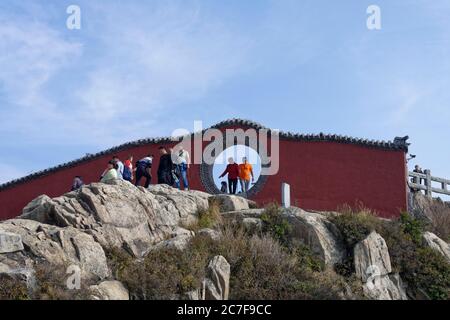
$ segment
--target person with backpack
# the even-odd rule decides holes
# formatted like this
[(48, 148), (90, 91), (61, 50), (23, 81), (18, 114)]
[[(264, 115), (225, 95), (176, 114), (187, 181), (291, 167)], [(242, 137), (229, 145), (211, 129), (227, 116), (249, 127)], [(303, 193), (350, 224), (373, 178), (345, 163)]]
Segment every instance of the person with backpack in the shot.
[(136, 167), (135, 171), (136, 173), (136, 177), (135, 186), (139, 186), (142, 178), (145, 177), (146, 179), (144, 186), (146, 188), (148, 188), (151, 182), (152, 177), (151, 172), (153, 161), (153, 155), (148, 155), (148, 156), (136, 162)]
[(81, 176), (75, 176), (71, 189), (71, 191), (75, 191), (81, 188), (84, 184), (84, 183)]
[(132, 165), (133, 160), (133, 156), (130, 155), (124, 163), (123, 179), (127, 181), (132, 182), (133, 178), (133, 163)]
[(219, 178), (221, 178), (228, 174), (228, 183), (229, 193), (232, 194), (236, 194), (237, 188), (238, 179), (240, 174), (240, 170), (238, 164), (235, 163), (233, 158), (231, 156), (228, 160), (229, 164), (227, 166), (225, 170)]
[(114, 156), (112, 160), (117, 164), (117, 168), (118, 176), (119, 179), (123, 179), (124, 168), (124, 164), (122, 163), (118, 157), (119, 156)]
[(161, 146), (159, 149), (160, 155), (160, 159), (158, 168), (157, 172), (158, 178), (158, 184), (166, 184), (170, 186), (174, 185), (174, 180), (172, 175), (173, 173), (173, 163), (171, 154), (167, 152), (166, 148)]

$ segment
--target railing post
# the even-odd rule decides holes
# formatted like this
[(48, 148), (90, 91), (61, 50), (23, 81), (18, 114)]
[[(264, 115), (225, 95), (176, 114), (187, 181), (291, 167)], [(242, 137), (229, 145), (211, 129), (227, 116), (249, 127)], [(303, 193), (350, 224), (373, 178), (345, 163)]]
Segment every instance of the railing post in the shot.
[(432, 196), (432, 186), (431, 175), (431, 171), (428, 169), (424, 171), (424, 172), (426, 176), (425, 180), (426, 190), (426, 196), (431, 198)]

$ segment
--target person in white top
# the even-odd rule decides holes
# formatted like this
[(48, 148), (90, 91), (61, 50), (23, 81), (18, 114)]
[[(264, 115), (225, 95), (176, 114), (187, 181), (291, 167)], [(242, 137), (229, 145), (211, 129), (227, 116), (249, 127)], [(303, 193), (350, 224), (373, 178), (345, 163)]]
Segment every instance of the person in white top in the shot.
[[(189, 190), (188, 171), (190, 168), (190, 156), (188, 152), (182, 147), (184, 146), (180, 146), (178, 152), (172, 156), (173, 161), (176, 166), (176, 169), (180, 176), (182, 181), (183, 181), (183, 186), (185, 190)], [(176, 184), (176, 187), (180, 189), (181, 191), (181, 184), (179, 180)]]

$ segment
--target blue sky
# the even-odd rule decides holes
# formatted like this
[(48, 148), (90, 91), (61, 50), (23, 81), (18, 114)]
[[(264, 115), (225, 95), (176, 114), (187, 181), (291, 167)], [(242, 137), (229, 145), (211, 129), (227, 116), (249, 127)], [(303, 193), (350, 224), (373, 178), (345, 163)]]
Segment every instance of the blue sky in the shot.
[[(174, 128), (192, 129), (194, 120), (202, 120), (208, 126), (227, 118), (240, 117), (260, 122), (268, 127), (305, 133), (335, 133), (382, 140), (409, 134), (412, 153), (417, 154), (417, 162), (437, 175), (450, 178), (449, 120), (450, 116), (450, 2), (446, 0), (347, 1), (253, 0), (178, 1), (48, 0), (23, 1), (3, 0), (0, 4), (0, 177), (2, 182), (134, 139), (170, 135)], [(374, 3), (381, 8), (383, 30), (371, 31), (366, 28), (366, 8)], [(72, 4), (81, 6), (82, 30), (68, 30), (66, 8)]]

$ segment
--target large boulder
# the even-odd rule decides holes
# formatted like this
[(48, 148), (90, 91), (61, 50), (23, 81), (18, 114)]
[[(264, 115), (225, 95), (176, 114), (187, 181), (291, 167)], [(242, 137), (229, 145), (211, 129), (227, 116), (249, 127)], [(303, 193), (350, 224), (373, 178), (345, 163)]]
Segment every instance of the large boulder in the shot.
[(357, 277), (363, 282), (363, 291), (368, 298), (376, 300), (407, 300), (405, 288), (398, 274), (391, 274), (392, 270), (388, 248), (384, 239), (377, 233), (373, 231), (363, 240), (358, 243), (354, 248), (354, 264)]
[(222, 194), (218, 194), (220, 195), (216, 195), (210, 196), (209, 201), (218, 203), (221, 212), (228, 212), (246, 210), (250, 209), (250, 205), (248, 200), (242, 197), (234, 195)]
[(356, 274), (365, 283), (370, 276), (369, 268), (377, 268), (379, 275), (386, 275), (392, 272), (391, 263), (387, 245), (384, 239), (377, 233), (374, 230), (367, 238), (357, 244), (354, 249), (354, 262)]
[(441, 239), (434, 234), (430, 232), (425, 232), (423, 235), (423, 240), (424, 244), (431, 248), (435, 250), (445, 257), (450, 264), (450, 245), (446, 242)]
[(164, 185), (152, 186), (148, 189), (134, 186), (128, 182), (121, 180), (117, 180), (108, 184), (98, 183), (83, 186), (80, 190), (52, 199), (42, 196), (31, 202), (24, 210), (20, 218), (33, 220), (61, 227), (72, 227), (91, 235), (105, 248), (123, 248), (136, 257), (142, 257), (156, 244), (170, 237), (178, 228), (180, 224), (188, 224), (197, 219), (198, 211), (208, 209), (208, 194), (196, 191), (181, 191)]
[(309, 212), (295, 207), (291, 207), (282, 211), (282, 214), (285, 215), (292, 227), (292, 233), (293, 240), (297, 240), (302, 242), (310, 247), (313, 253), (317, 254), (322, 259), (326, 266), (332, 267), (336, 264), (341, 262), (344, 256), (345, 252), (343, 243), (339, 233), (335, 226), (328, 220), (326, 216), (313, 212)]
[(90, 289), (92, 293), (92, 299), (95, 300), (129, 300), (129, 293), (122, 283), (118, 281), (104, 281), (99, 284), (94, 286), (91, 286)]
[(207, 272), (207, 276), (204, 281), (204, 289), (203, 287), (204, 300), (228, 300), (229, 294), (230, 269), (230, 265), (227, 261), (223, 256), (215, 256), (210, 262), (208, 266)]
[(26, 250), (9, 254), (0, 261), (5, 269), (20, 271), (23, 270), (28, 271), (35, 261), (45, 262), (51, 265), (65, 266), (76, 265), (82, 270), (82, 278), (89, 279), (104, 279), (110, 275), (110, 271), (108, 267), (105, 254), (101, 246), (95, 241), (93, 237), (72, 227), (63, 228), (47, 225), (32, 220), (15, 219), (17, 220), (10, 220), (0, 224), (1, 230), (19, 235), (21, 238)]

